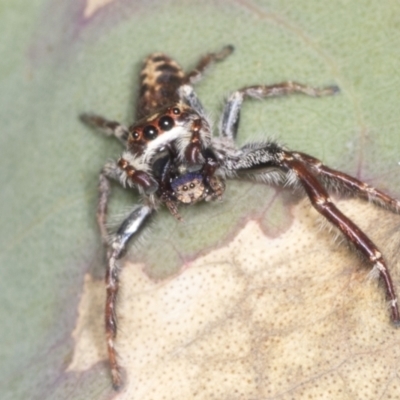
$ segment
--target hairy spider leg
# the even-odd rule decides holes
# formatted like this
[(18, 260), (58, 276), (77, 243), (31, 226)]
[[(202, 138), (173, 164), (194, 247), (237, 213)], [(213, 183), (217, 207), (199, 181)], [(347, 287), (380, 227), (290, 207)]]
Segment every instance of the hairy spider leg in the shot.
[(108, 205), (111, 192), (111, 183), (107, 176), (107, 173), (101, 172), (99, 176), (98, 191), (99, 195), (98, 200), (96, 214), (97, 222), (100, 232), (103, 244), (108, 247), (109, 241), (109, 237), (107, 227), (107, 221)]
[(302, 161), (307, 164), (307, 166), (311, 168), (313, 172), (323, 179), (328, 184), (334, 185), (334, 188), (339, 190), (342, 189), (346, 190), (346, 193), (352, 194), (372, 202), (393, 212), (398, 213), (400, 212), (400, 202), (383, 192), (349, 175), (337, 170), (328, 167), (316, 158), (301, 152), (292, 152), (293, 157)]
[(101, 116), (91, 113), (84, 113), (80, 115), (81, 121), (90, 126), (97, 129), (101, 132), (107, 136), (114, 136), (126, 147), (129, 132), (127, 127), (115, 121), (111, 121)]
[[(122, 223), (116, 233), (110, 240), (107, 228), (107, 211), (111, 190), (111, 184), (110, 179), (117, 180), (124, 186), (128, 184), (133, 184), (141, 190), (149, 189), (149, 185), (153, 185), (152, 177), (141, 171), (135, 171), (131, 176), (122, 168), (122, 164), (128, 161), (121, 158), (117, 164), (113, 161), (106, 164), (99, 176), (99, 194), (97, 210), (97, 221), (103, 242), (107, 247), (106, 295), (105, 318), (105, 326), (108, 356), (109, 360), (112, 379), (114, 388), (117, 389), (122, 385), (121, 371), (117, 360), (117, 356), (114, 344), (116, 335), (116, 323), (115, 308), (119, 286), (119, 268), (118, 261), (125, 253), (127, 244), (131, 238), (139, 232), (144, 223), (152, 213), (153, 208), (146, 206), (137, 206)], [(138, 174), (140, 178), (135, 181), (134, 174)], [(158, 189), (158, 183), (154, 182)], [(154, 191), (154, 187), (150, 190)]]
[(228, 56), (232, 54), (234, 50), (234, 46), (228, 45), (224, 47), (219, 52), (215, 53), (209, 53), (203, 56), (199, 61), (194, 69), (185, 75), (185, 83), (192, 85), (198, 82), (203, 77), (204, 73), (212, 64), (225, 60)]
[(342, 232), (347, 239), (354, 245), (357, 250), (367, 258), (379, 273), (384, 283), (387, 298), (390, 302), (391, 316), (392, 322), (396, 325), (400, 325), (400, 316), (397, 304), (397, 298), (389, 271), (387, 268), (386, 263), (377, 247), (361, 229), (354, 223), (337, 209), (330, 199), (328, 194), (314, 175), (308, 170), (306, 165), (303, 161), (299, 160), (290, 152), (283, 151), (280, 160), (280, 166), (287, 168), (295, 173), (306, 192), (314, 208)]
[(203, 106), (193, 88), (193, 86), (186, 84), (179, 87), (178, 92), (180, 98), (192, 109), (198, 114), (202, 117), (206, 117), (206, 114)]
[[(392, 322), (396, 325), (400, 325), (400, 317), (397, 304), (397, 299), (390, 274), (387, 268), (386, 263), (376, 245), (349, 219), (340, 212), (331, 201), (326, 191), (314, 175), (308, 170), (307, 165), (315, 173), (330, 182), (334, 182), (360, 197), (368, 199), (397, 213), (400, 209), (400, 202), (384, 193), (346, 174), (323, 165), (321, 161), (304, 153), (292, 152), (285, 156), (281, 166), (287, 166), (289, 170), (295, 172), (300, 182), (304, 188), (313, 206), (328, 220), (340, 229), (345, 236), (373, 265), (379, 273), (385, 285), (386, 295), (390, 302)], [(336, 94), (339, 90), (337, 86), (330, 86), (323, 88), (314, 88), (295, 82), (284, 82), (268, 86), (252, 86), (243, 88), (235, 92), (229, 97), (224, 109), (220, 124), (220, 135), (232, 139), (236, 139), (239, 123), (241, 106), (245, 97), (258, 98), (272, 97), (296, 93), (300, 93), (315, 97)], [(264, 160), (264, 166), (272, 166), (274, 159)], [(261, 154), (257, 154), (255, 158), (258, 164)], [(278, 153), (276, 148), (272, 153)], [(260, 148), (254, 151), (259, 152)], [(268, 147), (274, 145), (270, 143)], [(267, 151), (271, 151), (270, 147)]]
[(220, 122), (220, 135), (232, 139), (236, 139), (239, 124), (241, 107), (245, 98), (250, 98), (263, 99), (269, 97), (276, 97), (298, 93), (313, 97), (330, 96), (339, 92), (339, 88), (336, 86), (329, 86), (321, 88), (317, 88), (305, 85), (297, 82), (288, 81), (270, 85), (258, 85), (245, 87), (234, 92), (230, 95), (225, 104), (222, 116)]
[[(397, 303), (397, 298), (389, 271), (379, 249), (360, 228), (342, 213), (337, 208), (332, 202), (327, 192), (318, 180), (316, 176), (307, 168), (307, 163), (298, 158), (298, 153), (287, 151), (274, 142), (264, 144), (260, 143), (242, 147), (242, 156), (236, 160), (229, 160), (226, 164), (229, 170), (243, 173), (247, 173), (252, 178), (263, 175), (269, 176), (270, 172), (261, 172), (255, 168), (278, 168), (284, 171), (287, 177), (287, 182), (292, 183), (291, 173), (295, 174), (297, 179), (304, 189), (314, 208), (331, 223), (341, 231), (347, 240), (353, 244), (358, 251), (370, 261), (376, 271), (378, 271), (384, 283), (387, 298), (390, 302), (391, 316), (392, 321), (396, 326), (400, 326), (400, 316)], [(309, 157), (306, 154), (302, 157)]]
[(117, 353), (115, 349), (115, 341), (117, 329), (115, 308), (119, 287), (119, 275), (120, 269), (118, 261), (125, 253), (127, 244), (134, 235), (137, 235), (140, 230), (153, 212), (153, 208), (146, 206), (136, 206), (133, 210), (120, 226), (110, 243), (107, 254), (108, 262), (106, 274), (106, 294), (105, 317), (105, 325), (108, 355), (110, 366), (113, 385), (114, 389), (119, 389), (122, 384), (121, 370), (117, 358)]
[(203, 137), (201, 133), (204, 123), (204, 121), (207, 121), (207, 116), (203, 107), (192, 86), (190, 85), (182, 85), (178, 91), (179, 95), (184, 102), (199, 115), (199, 118), (194, 120), (190, 128), (191, 136), (189, 142), (186, 146), (184, 153), (185, 158), (189, 165), (195, 167), (200, 164), (204, 163), (204, 159), (202, 155), (202, 148), (208, 146), (211, 139), (211, 132), (209, 132), (208, 138)]
[(124, 158), (120, 158), (118, 162), (112, 161), (107, 162), (99, 175), (98, 193), (99, 193), (96, 216), (103, 243), (108, 246), (109, 244), (109, 238), (106, 220), (109, 200), (111, 191), (111, 184), (110, 179), (117, 181), (124, 187), (129, 186), (136, 186), (139, 190), (147, 194), (153, 194), (158, 188), (158, 183), (147, 172), (136, 169)]

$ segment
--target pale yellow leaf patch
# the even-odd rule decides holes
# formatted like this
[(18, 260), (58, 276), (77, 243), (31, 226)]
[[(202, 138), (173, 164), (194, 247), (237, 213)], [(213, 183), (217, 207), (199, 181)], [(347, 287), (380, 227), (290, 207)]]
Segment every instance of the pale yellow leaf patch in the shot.
[[(118, 311), (119, 328), (116, 346), (126, 373), (126, 386), (117, 399), (176, 400), (183, 399), (273, 399), (355, 399), (397, 398), (400, 388), (398, 374), (400, 355), (400, 331), (391, 325), (382, 287), (368, 275), (370, 266), (337, 240), (307, 201), (293, 208), (294, 222), (287, 232), (274, 239), (266, 237), (256, 221), (249, 221), (231, 242), (184, 267), (179, 275), (160, 282), (151, 281), (142, 271), (142, 265), (125, 264), (121, 276), (121, 290)], [(105, 290), (103, 282), (96, 282), (87, 277), (79, 310), (79, 319), (73, 335), (76, 342), (75, 353), (69, 370), (84, 370), (106, 357), (103, 321)], [(340, 206), (347, 215), (355, 218), (380, 246), (389, 263), (396, 287), (400, 288), (397, 258), (400, 218), (395, 216), (387, 221), (387, 211), (356, 201), (340, 201)]]

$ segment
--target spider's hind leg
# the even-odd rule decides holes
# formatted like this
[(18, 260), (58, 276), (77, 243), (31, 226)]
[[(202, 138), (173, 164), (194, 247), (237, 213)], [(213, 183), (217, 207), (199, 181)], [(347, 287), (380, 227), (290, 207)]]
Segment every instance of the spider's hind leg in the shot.
[(201, 58), (194, 69), (185, 75), (185, 82), (191, 85), (199, 81), (203, 76), (206, 69), (213, 64), (217, 62), (222, 61), (227, 57), (234, 51), (234, 47), (232, 45), (228, 45), (224, 47), (217, 53), (211, 53), (207, 54)]

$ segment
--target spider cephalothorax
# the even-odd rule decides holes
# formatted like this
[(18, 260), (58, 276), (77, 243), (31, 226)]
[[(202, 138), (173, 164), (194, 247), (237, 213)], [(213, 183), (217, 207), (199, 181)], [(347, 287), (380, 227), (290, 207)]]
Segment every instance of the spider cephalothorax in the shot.
[[(82, 120), (110, 135), (114, 135), (126, 147), (118, 161), (107, 162), (100, 174), (97, 218), (103, 240), (107, 248), (108, 263), (106, 277), (107, 296), (105, 314), (108, 353), (114, 387), (118, 389), (122, 385), (121, 373), (114, 346), (117, 330), (115, 314), (115, 307), (119, 284), (119, 260), (125, 253), (128, 241), (139, 232), (141, 227), (163, 203), (175, 217), (179, 219), (178, 205), (193, 205), (203, 200), (208, 201), (220, 199), (225, 191), (225, 179), (255, 179), (265, 183), (302, 187), (317, 211), (342, 232), (345, 237), (367, 260), (382, 279), (390, 306), (391, 318), (395, 325), (400, 325), (400, 319), (394, 287), (383, 256), (372, 241), (349, 219), (335, 207), (322, 183), (339, 188), (396, 212), (400, 212), (400, 203), (382, 192), (344, 173), (331, 169), (307, 154), (291, 151), (272, 141), (249, 143), (240, 148), (235, 145), (242, 102), (246, 98), (263, 98), (298, 93), (316, 97), (335, 94), (339, 90), (335, 85), (319, 89), (289, 81), (271, 85), (247, 86), (232, 93), (226, 101), (220, 123), (218, 136), (213, 136), (211, 125), (193, 89), (193, 84), (202, 77), (204, 71), (210, 64), (222, 60), (233, 51), (233, 46), (227, 46), (218, 53), (209, 54), (201, 58), (195, 69), (187, 73), (172, 59), (161, 53), (154, 53), (145, 60), (140, 77), (140, 90), (137, 111), (138, 122), (128, 127), (94, 114), (83, 114)], [(107, 210), (111, 186), (110, 180), (115, 180), (125, 187), (138, 190), (143, 200), (142, 205), (136, 205), (111, 238), (106, 228)]]

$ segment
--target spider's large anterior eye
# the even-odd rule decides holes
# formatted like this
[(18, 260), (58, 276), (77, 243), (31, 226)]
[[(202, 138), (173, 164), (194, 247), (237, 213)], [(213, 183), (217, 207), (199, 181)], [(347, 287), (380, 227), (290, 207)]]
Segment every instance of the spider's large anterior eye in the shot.
[(161, 129), (165, 131), (171, 130), (174, 125), (174, 120), (169, 116), (164, 116), (162, 117), (161, 117), (158, 124), (160, 128)]
[(158, 132), (156, 128), (152, 125), (147, 125), (143, 130), (143, 134), (146, 140), (152, 140), (156, 138), (158, 134)]

